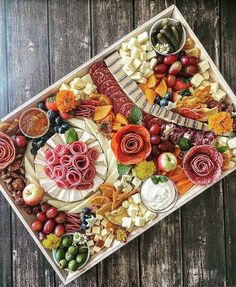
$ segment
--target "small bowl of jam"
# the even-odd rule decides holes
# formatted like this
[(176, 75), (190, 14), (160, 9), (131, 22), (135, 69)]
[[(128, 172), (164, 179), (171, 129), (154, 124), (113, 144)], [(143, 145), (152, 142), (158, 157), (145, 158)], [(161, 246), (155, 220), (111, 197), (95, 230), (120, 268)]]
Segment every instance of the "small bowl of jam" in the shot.
[(37, 138), (41, 137), (46, 134), (49, 128), (50, 124), (49, 120), (47, 116), (46, 112), (37, 108), (30, 108), (23, 112), (19, 120), (19, 127), (21, 131), (26, 137), (33, 138)]

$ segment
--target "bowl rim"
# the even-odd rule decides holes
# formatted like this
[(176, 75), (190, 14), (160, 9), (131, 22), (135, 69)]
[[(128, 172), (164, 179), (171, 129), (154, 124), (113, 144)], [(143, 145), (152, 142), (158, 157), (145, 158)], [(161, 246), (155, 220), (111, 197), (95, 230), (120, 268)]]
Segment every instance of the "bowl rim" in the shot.
[(162, 19), (167, 19), (172, 21), (176, 23), (177, 22), (181, 22), (173, 18), (169, 17), (165, 17), (165, 18), (160, 19), (155, 22), (150, 29), (149, 34), (149, 39), (151, 43), (152, 47), (156, 52), (157, 53), (163, 56), (172, 55), (178, 54), (183, 48), (186, 41), (187, 36), (185, 28), (182, 22), (181, 23), (183, 31), (182, 41), (182, 45), (180, 45), (179, 49), (172, 53), (166, 53), (168, 54), (161, 53), (158, 51), (157, 50), (153, 44), (151, 34), (152, 36), (153, 31), (160, 22), (164, 20)]

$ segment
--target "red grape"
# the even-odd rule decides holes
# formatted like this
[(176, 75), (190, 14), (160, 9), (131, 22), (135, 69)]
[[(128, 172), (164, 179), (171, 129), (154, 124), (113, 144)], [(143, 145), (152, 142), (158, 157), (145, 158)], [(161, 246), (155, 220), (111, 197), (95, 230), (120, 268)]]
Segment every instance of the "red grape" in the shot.
[(190, 57), (186, 55), (184, 56), (182, 56), (180, 60), (183, 66), (189, 66), (191, 64), (190, 61)]
[(33, 226), (31, 226), (33, 231), (40, 231), (41, 230), (43, 226), (42, 227), (42, 222), (38, 221), (40, 220), (35, 220), (32, 225)]
[(45, 213), (41, 212), (38, 212), (36, 215), (36, 217), (40, 222), (45, 223), (48, 219)]
[(164, 64), (156, 64), (155, 68), (154, 69), (155, 74), (166, 74), (168, 70), (168, 66)]
[(188, 66), (186, 69), (186, 73), (189, 75), (195, 75), (198, 71), (199, 70), (198, 66), (190, 65), (192, 66)]
[(25, 147), (26, 143), (27, 143), (27, 141), (25, 137), (21, 135), (18, 135), (17, 137), (16, 135), (15, 142), (18, 148), (19, 147)]
[(57, 225), (54, 231), (55, 235), (59, 237), (63, 236), (65, 233), (65, 229), (64, 225), (60, 224), (61, 225)]
[(51, 205), (45, 202), (41, 205), (41, 209), (43, 213), (46, 213), (47, 211), (51, 206)]
[(157, 135), (160, 131), (160, 126), (158, 124), (154, 124), (150, 127), (149, 131), (151, 135)]
[(175, 75), (181, 70), (182, 66), (181, 62), (179, 61), (177, 61), (173, 63), (170, 67), (168, 73), (171, 75)]
[(45, 239), (46, 239), (46, 235), (42, 232), (39, 232), (39, 240), (42, 241)]
[(160, 138), (157, 134), (156, 136), (151, 136), (150, 143), (151, 141), (151, 144), (155, 145), (159, 143), (161, 139)]
[(199, 60), (199, 58), (194, 56), (191, 56), (190, 59), (190, 65), (192, 65), (196, 66), (198, 64)]
[(161, 152), (173, 152), (175, 151), (175, 147), (173, 143), (169, 141), (166, 141), (161, 143), (158, 145), (158, 149), (159, 148)]
[(55, 207), (51, 207), (47, 210), (46, 215), (48, 219), (56, 218), (55, 217), (57, 216), (58, 212), (56, 208)]
[(166, 83), (168, 88), (170, 88), (174, 86), (176, 79), (175, 75), (168, 75), (166, 79)]
[(66, 219), (66, 214), (63, 212), (59, 212), (57, 216), (56, 216), (54, 220), (55, 220), (56, 223), (60, 224), (65, 223)]
[(45, 224), (43, 230), (44, 233), (47, 234), (52, 233), (54, 229), (56, 224), (55, 223), (52, 219), (49, 219)]
[(160, 153), (159, 149), (158, 149), (157, 145), (153, 145), (152, 148), (152, 152), (151, 153), (154, 157), (159, 155)]
[(177, 55), (168, 55), (164, 57), (163, 63), (167, 65), (170, 65), (176, 61), (177, 61)]

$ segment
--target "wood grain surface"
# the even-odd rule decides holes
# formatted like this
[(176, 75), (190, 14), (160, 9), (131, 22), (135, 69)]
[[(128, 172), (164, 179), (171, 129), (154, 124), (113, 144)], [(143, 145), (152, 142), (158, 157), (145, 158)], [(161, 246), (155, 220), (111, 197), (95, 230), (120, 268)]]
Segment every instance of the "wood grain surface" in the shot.
[[(186, 1), (150, 0), (0, 0), (0, 116), (4, 116), (9, 111), (23, 103), (43, 89), (99, 52), (170, 5), (175, 3), (219, 68), (234, 91), (236, 91), (235, 75), (236, 63), (236, 35), (234, 31), (236, 6), (234, 0), (192, 0)], [(152, 287), (211, 287), (236, 286), (236, 205), (235, 172), (221, 182), (208, 190), (136, 239), (67, 286), (74, 287), (90, 287), (94, 286), (113, 287), (139, 286)], [(4, 198), (0, 195), (0, 274), (0, 287), (50, 287), (63, 286), (21, 223), (13, 213)]]

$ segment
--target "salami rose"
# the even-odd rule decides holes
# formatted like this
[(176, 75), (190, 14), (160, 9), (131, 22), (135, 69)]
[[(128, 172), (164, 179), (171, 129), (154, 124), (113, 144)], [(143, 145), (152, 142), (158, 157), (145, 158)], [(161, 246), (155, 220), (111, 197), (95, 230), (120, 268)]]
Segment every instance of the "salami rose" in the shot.
[(86, 153), (88, 148), (86, 144), (87, 143), (85, 143), (81, 141), (76, 141), (74, 142), (70, 145), (70, 149), (71, 153), (75, 155), (80, 154), (84, 154)]
[(216, 182), (220, 178), (222, 170), (223, 158), (221, 154), (214, 148), (208, 145), (202, 145), (196, 146), (191, 148), (187, 153), (184, 158), (183, 165), (185, 171), (187, 175), (192, 182), (197, 185), (205, 185), (210, 184)]
[(89, 158), (85, 155), (78, 155), (80, 154), (76, 155), (72, 158), (72, 164), (76, 171), (77, 170), (79, 171), (87, 169), (89, 165)]
[(74, 186), (78, 184), (82, 181), (82, 175), (77, 171), (73, 169), (69, 170), (66, 176), (67, 181), (69, 182), (71, 186)]
[(60, 163), (61, 165), (69, 168), (71, 166), (72, 162), (72, 156), (70, 155), (63, 155), (60, 159)]
[(46, 175), (47, 175), (47, 177), (51, 178), (49, 179), (54, 179), (55, 178), (54, 175), (53, 166), (45, 166), (44, 170)]
[(56, 155), (58, 155), (60, 157), (64, 155), (70, 154), (69, 153), (69, 151), (68, 146), (67, 146), (63, 144), (58, 144), (55, 148), (54, 150)]
[(15, 147), (13, 142), (11, 138), (5, 134), (1, 133), (0, 134), (0, 170), (2, 170), (5, 168), (14, 161), (16, 153)]
[(147, 129), (142, 126), (132, 125), (127, 125), (127, 126), (119, 130), (113, 138), (111, 143), (111, 147), (118, 161), (123, 164), (127, 165), (131, 164), (135, 164), (142, 161), (150, 154), (151, 150), (150, 135)]
[(67, 168), (64, 166), (56, 165), (58, 166), (54, 166), (53, 168), (53, 172), (54, 178), (59, 179), (63, 179), (65, 176), (67, 172)]
[(98, 159), (99, 155), (98, 150), (95, 148), (89, 148), (87, 152), (87, 157), (88, 155), (89, 160), (94, 161), (96, 161)]
[(56, 154), (54, 150), (50, 149), (48, 149), (45, 154), (45, 156), (47, 164), (52, 165), (50, 164), (55, 164), (59, 163), (60, 160), (58, 155)]

